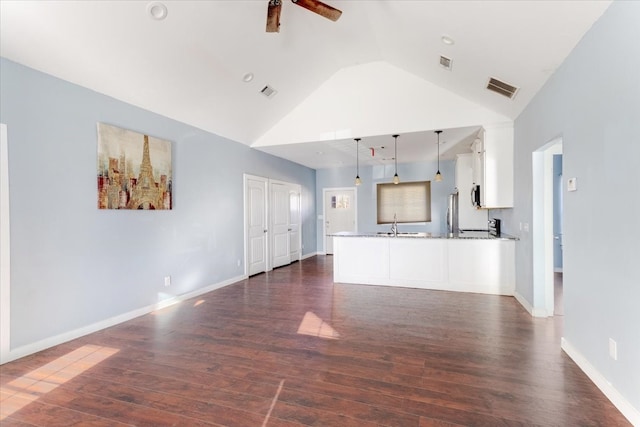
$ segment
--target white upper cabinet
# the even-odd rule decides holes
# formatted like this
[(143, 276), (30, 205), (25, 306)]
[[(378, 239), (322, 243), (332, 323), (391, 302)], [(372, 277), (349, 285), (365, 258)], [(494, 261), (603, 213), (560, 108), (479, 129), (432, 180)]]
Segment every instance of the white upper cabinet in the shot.
[(465, 230), (479, 229), (483, 230), (487, 229), (488, 215), (488, 211), (474, 207), (472, 201), (471, 192), (472, 186), (476, 179), (472, 176), (477, 167), (472, 166), (477, 156), (473, 153), (466, 153), (457, 155), (455, 170), (456, 184), (459, 194), (458, 207), (458, 224), (460, 229)]
[(506, 123), (497, 125), (484, 126), (482, 135), (473, 145), (473, 182), (480, 185), (481, 203), (481, 208), (513, 208), (514, 192), (514, 138), (513, 123)]

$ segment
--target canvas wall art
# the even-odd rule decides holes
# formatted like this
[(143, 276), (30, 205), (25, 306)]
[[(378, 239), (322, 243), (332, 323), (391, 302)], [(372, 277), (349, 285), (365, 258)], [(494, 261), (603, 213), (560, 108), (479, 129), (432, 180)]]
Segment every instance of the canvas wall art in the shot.
[(102, 123), (98, 123), (98, 160), (97, 169), (98, 209), (172, 210), (172, 157), (171, 142), (133, 131)]

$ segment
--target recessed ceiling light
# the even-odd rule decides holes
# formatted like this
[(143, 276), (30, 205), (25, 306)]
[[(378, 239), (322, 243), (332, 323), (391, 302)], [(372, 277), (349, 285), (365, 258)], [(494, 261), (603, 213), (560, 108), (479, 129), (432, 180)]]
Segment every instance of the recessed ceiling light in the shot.
[(254, 77), (254, 74), (250, 72), (243, 75), (242, 80), (247, 83), (252, 81)]
[(167, 8), (163, 3), (159, 2), (150, 2), (147, 7), (147, 11), (151, 18), (158, 21), (163, 20), (167, 17), (168, 12)]
[(441, 37), (441, 41), (445, 44), (449, 45), (453, 45), (455, 42), (452, 38), (446, 35), (444, 35)]

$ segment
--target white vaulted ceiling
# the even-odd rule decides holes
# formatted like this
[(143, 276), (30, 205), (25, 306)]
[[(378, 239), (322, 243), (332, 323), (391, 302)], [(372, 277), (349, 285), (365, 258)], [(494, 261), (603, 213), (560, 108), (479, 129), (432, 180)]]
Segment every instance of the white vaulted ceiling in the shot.
[[(164, 1), (169, 13), (162, 22), (149, 17), (147, 1), (0, 1), (0, 56), (199, 128), (314, 168), (354, 164), (353, 138), (362, 136), (364, 148), (389, 141), (392, 133), (401, 133), (406, 161), (435, 155), (434, 128), (448, 129), (450, 147), (466, 139), (482, 124), (514, 120), (608, 5), (611, 1), (509, 1), (327, 0), (344, 14), (335, 23), (284, 0), (280, 33), (265, 33), (267, 0)], [(490, 76), (520, 87), (513, 101), (484, 89)], [(333, 150), (344, 153), (330, 160), (315, 153)], [(451, 71), (439, 65), (440, 54), (452, 59)], [(278, 92), (269, 99), (259, 92), (267, 84)], [(449, 46), (440, 41), (445, 34), (456, 42)], [(255, 76), (251, 82), (243, 82), (243, 76), (250, 71)]]

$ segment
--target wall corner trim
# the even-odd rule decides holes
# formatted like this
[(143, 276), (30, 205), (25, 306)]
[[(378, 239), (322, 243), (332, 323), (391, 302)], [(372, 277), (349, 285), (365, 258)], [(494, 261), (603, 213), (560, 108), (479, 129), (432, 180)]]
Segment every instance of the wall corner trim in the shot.
[(532, 317), (549, 317), (550, 315), (544, 309), (534, 308), (531, 305), (523, 296), (516, 291), (515, 290), (513, 295), (515, 298)]
[(561, 340), (561, 348), (602, 392), (613, 404), (634, 426), (640, 426), (640, 410), (633, 407), (629, 401), (625, 399), (601, 373), (596, 370), (596, 368), (563, 337)]

